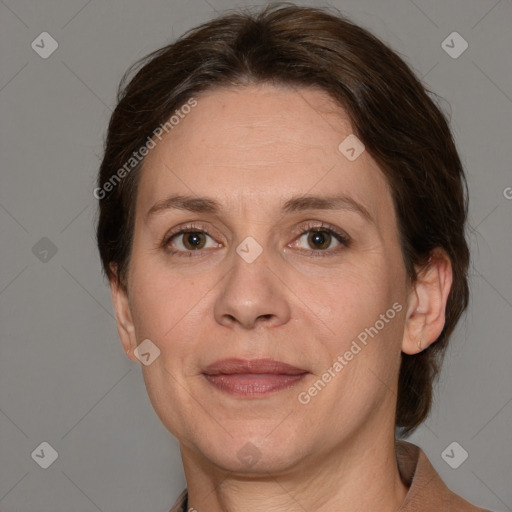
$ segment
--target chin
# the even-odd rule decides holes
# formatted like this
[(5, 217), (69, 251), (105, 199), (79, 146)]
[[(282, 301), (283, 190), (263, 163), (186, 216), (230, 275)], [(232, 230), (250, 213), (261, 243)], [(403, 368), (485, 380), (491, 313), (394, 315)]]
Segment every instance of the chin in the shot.
[(269, 436), (267, 429), (263, 429), (258, 433), (250, 432), (251, 429), (240, 429), (232, 436), (223, 431), (222, 435), (218, 437), (197, 433), (201, 438), (194, 440), (188, 440), (185, 444), (193, 447), (194, 451), (216, 466), (228, 471), (248, 475), (257, 475), (268, 476), (268, 473), (283, 473), (293, 469), (304, 455), (304, 442), (297, 446), (297, 440), (284, 429), (278, 436), (275, 432)]

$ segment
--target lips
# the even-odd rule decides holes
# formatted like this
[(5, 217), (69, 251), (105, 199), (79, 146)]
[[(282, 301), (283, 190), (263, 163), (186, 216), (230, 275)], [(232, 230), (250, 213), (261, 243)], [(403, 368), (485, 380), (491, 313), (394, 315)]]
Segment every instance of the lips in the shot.
[(268, 359), (255, 359), (251, 360), (239, 359), (224, 359), (211, 364), (204, 369), (203, 374), (208, 382), (219, 390), (238, 396), (249, 397), (256, 397), (265, 395), (289, 388), (295, 385), (309, 373), (305, 370), (279, 361)]

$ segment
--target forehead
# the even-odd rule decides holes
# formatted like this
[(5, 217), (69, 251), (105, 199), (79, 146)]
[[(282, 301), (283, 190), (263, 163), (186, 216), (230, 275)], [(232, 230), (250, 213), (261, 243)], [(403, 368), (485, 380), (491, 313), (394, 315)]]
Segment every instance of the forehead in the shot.
[(390, 206), (390, 197), (385, 179), (376, 163), (365, 150), (354, 162), (347, 159), (338, 147), (352, 132), (352, 124), (346, 112), (321, 89), (280, 87), (268, 85), (253, 85), (244, 87), (214, 90), (197, 97), (197, 105), (170, 131), (159, 141), (146, 158), (140, 181), (137, 210), (146, 211), (155, 203), (171, 193), (214, 197), (227, 207), (240, 208), (242, 202), (249, 199), (252, 205), (268, 208), (297, 194), (348, 193), (357, 200), (367, 205), (369, 211), (376, 215), (379, 205)]

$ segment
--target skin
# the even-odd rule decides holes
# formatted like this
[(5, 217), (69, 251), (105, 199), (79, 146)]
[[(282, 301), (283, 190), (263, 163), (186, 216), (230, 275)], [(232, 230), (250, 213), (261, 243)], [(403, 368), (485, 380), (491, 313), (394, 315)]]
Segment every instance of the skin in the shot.
[[(410, 283), (402, 259), (392, 198), (385, 177), (366, 150), (352, 163), (337, 148), (352, 131), (349, 117), (323, 90), (255, 85), (212, 91), (197, 97), (198, 105), (149, 153), (143, 169), (137, 199), (133, 246), (126, 289), (112, 279), (111, 288), (121, 342), (130, 359), (138, 363), (133, 351), (142, 340), (149, 339), (160, 349), (160, 356), (142, 369), (149, 397), (164, 426), (179, 440), (189, 493), (189, 507), (205, 511), (394, 511), (403, 500), (408, 488), (400, 478), (394, 454), (394, 421), (400, 353), (415, 354), (437, 339), (445, 322), (444, 312), (452, 278), (450, 261), (438, 250), (415, 283)], [(233, 397), (212, 387), (201, 373), (206, 365), (226, 357), (277, 359), (310, 372), (297, 386), (258, 398)], [(370, 327), (397, 302), (402, 308), (306, 406), (298, 401), (298, 393), (309, 389), (346, 352), (359, 333)], [(341, 193), (364, 207), (372, 221), (352, 208), (282, 212), (283, 204), (292, 197), (310, 195), (323, 197)], [(148, 216), (149, 209), (174, 194), (209, 198), (221, 204), (219, 212), (196, 212), (168, 207)], [(166, 246), (161, 242), (173, 228), (186, 227), (192, 221), (194, 231), (206, 231), (203, 248), (187, 253), (186, 236), (176, 235)], [(311, 242), (309, 229), (323, 224), (343, 231), (352, 240), (346, 246), (324, 232), (326, 245)], [(249, 264), (235, 250), (250, 235), (262, 247), (262, 254)], [(255, 447), (258, 462), (251, 464), (236, 455), (249, 442)]]

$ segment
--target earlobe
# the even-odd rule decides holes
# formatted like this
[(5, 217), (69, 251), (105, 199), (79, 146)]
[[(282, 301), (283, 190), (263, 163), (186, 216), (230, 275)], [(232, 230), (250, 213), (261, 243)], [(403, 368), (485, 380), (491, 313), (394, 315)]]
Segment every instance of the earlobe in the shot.
[(445, 312), (448, 298), (452, 283), (452, 269), (450, 259), (443, 250), (437, 250), (432, 253), (425, 268), (418, 271), (417, 278), (411, 289), (402, 346), (402, 351), (407, 354), (416, 354), (424, 350), (438, 339), (444, 327), (445, 321)]
[(111, 295), (116, 317), (117, 330), (124, 350), (129, 358), (134, 362), (138, 362), (133, 352), (137, 345), (134, 326), (128, 298), (127, 290), (123, 287), (119, 281), (117, 273), (117, 266), (111, 262), (110, 267), (114, 275), (109, 280)]

